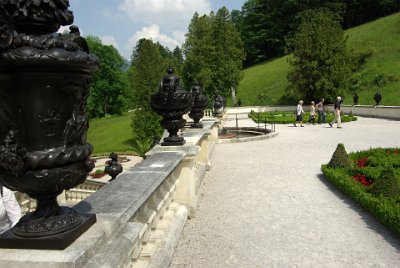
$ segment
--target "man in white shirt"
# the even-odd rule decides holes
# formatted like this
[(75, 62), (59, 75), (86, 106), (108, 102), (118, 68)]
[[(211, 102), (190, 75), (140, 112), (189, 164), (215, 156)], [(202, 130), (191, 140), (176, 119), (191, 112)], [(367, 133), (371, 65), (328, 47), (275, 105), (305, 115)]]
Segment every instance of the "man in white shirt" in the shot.
[(8, 230), (14, 226), (18, 222), (21, 217), (21, 210), (19, 205), (15, 197), (13, 192), (7, 188), (1, 185), (0, 186), (1, 189), (0, 194), (0, 233), (2, 233)]

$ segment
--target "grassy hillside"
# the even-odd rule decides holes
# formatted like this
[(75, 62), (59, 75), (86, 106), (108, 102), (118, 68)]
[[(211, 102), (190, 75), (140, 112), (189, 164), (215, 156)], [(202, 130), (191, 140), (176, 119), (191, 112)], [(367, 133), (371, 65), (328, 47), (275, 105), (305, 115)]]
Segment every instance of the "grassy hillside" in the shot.
[(133, 140), (132, 137), (132, 133), (130, 125), (131, 123), (131, 113), (124, 114), (126, 115), (116, 117), (104, 118), (91, 120), (89, 123), (90, 126), (88, 132), (88, 142), (94, 146), (94, 155), (103, 154), (107, 154), (113, 151), (118, 152), (133, 153), (132, 144)]
[[(359, 81), (353, 86), (359, 96), (359, 104), (374, 104), (373, 97), (377, 90), (381, 91), (382, 97), (381, 105), (400, 105), (400, 12), (396, 14), (350, 29), (345, 32), (348, 37), (348, 48), (356, 53), (368, 53), (370, 56), (363, 68), (357, 75), (354, 81)], [(249, 68), (244, 70), (244, 77), (238, 88), (237, 99), (242, 99), (242, 106), (273, 104), (282, 104), (285, 97), (285, 93), (284, 89), (288, 83), (286, 77), (289, 66), (287, 60), (288, 56), (284, 56)], [(345, 98), (344, 104), (352, 104), (352, 93), (350, 92), (344, 96)], [(267, 97), (265, 102), (259, 98), (263, 94)]]

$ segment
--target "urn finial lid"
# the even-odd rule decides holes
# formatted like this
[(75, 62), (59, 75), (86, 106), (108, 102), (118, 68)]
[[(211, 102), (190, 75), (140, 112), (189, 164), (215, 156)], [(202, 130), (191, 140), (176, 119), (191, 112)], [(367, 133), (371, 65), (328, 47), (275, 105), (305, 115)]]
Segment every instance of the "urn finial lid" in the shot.
[(0, 9), (6, 12), (10, 18), (15, 30), (19, 33), (34, 34), (47, 34), (56, 32), (61, 25), (65, 26), (73, 23), (73, 13), (69, 9), (69, 0), (4, 0), (0, 2)]

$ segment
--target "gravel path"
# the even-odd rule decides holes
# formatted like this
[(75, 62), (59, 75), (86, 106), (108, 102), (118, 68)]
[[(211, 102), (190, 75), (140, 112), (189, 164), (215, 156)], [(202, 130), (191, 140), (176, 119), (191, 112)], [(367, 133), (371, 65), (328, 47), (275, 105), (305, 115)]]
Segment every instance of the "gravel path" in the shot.
[(400, 267), (400, 240), (350, 199), (339, 192), (325, 180), (319, 167), (329, 161), (338, 143), (344, 143), (348, 152), (376, 147), (400, 147), (400, 122), (366, 118), (359, 118), (357, 122), (343, 123), (343, 129), (331, 128), (327, 125), (307, 125), (303, 128), (284, 125), (277, 125), (278, 136), (271, 139), (244, 143), (224, 144), (217, 145), (212, 162), (212, 168), (203, 180), (196, 217), (188, 221), (176, 250), (171, 267), (377, 267)]

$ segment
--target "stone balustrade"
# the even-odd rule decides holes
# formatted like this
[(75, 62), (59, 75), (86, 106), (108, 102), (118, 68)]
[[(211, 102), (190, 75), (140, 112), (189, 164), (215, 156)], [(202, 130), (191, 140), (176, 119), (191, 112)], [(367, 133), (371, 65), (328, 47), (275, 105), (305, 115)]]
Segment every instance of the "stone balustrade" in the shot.
[(174, 147), (168, 147), (156, 146), (147, 154), (146, 159), (117, 177), (114, 181), (103, 186), (95, 185), (86, 185), (69, 191), (66, 196), (74, 194), (80, 197), (66, 197), (79, 199), (91, 194), (86, 198), (73, 207), (82, 213), (95, 212), (98, 220), (93, 226), (65, 250), (30, 250), (0, 249), (0, 263), (6, 267), (16, 267), (27, 266), (33, 268), (42, 267), (166, 267), (170, 262), (175, 247), (188, 217), (194, 217), (200, 186), (206, 171), (211, 168), (211, 156), (218, 139), (218, 126), (216, 120), (203, 120), (204, 129), (183, 129), (182, 134), (187, 142), (184, 146)]

